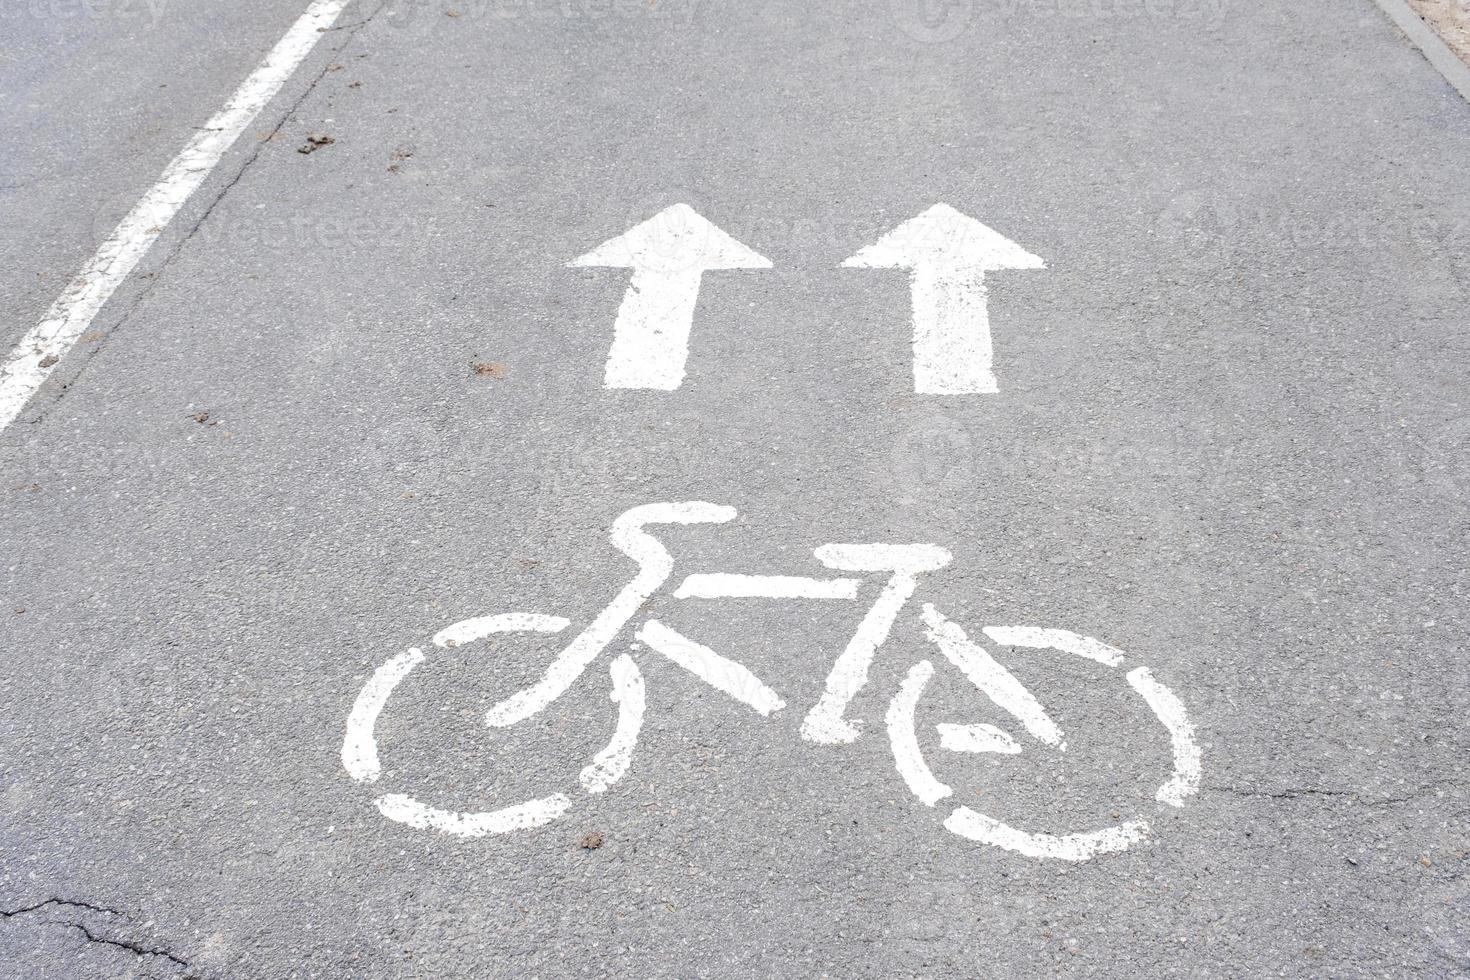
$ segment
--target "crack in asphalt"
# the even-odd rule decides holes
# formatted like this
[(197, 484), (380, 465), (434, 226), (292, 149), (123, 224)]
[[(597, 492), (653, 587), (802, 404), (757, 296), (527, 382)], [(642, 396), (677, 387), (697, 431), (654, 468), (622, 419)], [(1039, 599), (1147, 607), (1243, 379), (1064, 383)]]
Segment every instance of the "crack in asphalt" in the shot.
[(93, 933), (85, 924), (67, 922), (62, 924), (81, 932), (88, 942), (127, 950), (139, 956), (161, 957), (183, 968), (187, 971), (192, 968), (188, 962), (167, 950), (141, 946), (123, 939), (115, 939)]
[(53, 897), (31, 905), (11, 910), (0, 909), (0, 918), (6, 919), (27, 913), (41, 910), (50, 906), (60, 906), (78, 908), (100, 913), (119, 916), (124, 916), (122, 912), (107, 907), (94, 905), (89, 903)]
[(1396, 805), (1410, 802), (1414, 797), (1386, 797), (1374, 799), (1365, 799), (1360, 792), (1355, 790), (1308, 787), (1289, 787), (1273, 790), (1231, 786), (1207, 787), (1207, 791), (1224, 793), (1237, 796), (1283, 800), (1295, 800), (1309, 797), (1350, 798), (1361, 805)]
[[(190, 963), (167, 949), (144, 946), (139, 943), (121, 938), (116, 938), (95, 932), (83, 922), (61, 920), (44, 923), (50, 925), (59, 925), (81, 932), (88, 943), (112, 947), (129, 951), (140, 957), (159, 957), (182, 968), (187, 976), (198, 976)], [(76, 909), (128, 919), (126, 913), (115, 909), (86, 902), (55, 897), (51, 897), (36, 903), (13, 909), (0, 909), (0, 918), (9, 919), (51, 908)]]

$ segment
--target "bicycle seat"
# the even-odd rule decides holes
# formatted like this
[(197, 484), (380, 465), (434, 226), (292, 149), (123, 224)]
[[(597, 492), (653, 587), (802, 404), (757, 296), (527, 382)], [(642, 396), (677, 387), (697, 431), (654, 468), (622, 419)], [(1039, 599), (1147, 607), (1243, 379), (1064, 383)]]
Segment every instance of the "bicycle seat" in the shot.
[(882, 571), (917, 573), (939, 569), (950, 563), (953, 557), (948, 550), (934, 545), (913, 544), (909, 545), (879, 544), (828, 544), (817, 548), (813, 554), (827, 567), (847, 571), (869, 572)]

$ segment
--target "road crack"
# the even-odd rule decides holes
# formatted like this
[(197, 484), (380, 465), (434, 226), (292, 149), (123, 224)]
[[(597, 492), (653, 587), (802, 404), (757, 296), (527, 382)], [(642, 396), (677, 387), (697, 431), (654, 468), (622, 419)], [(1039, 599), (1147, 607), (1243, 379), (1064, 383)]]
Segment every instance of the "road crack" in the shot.
[(1217, 792), (1249, 798), (1260, 798), (1278, 800), (1296, 800), (1315, 797), (1330, 798), (1348, 798), (1361, 805), (1396, 805), (1411, 802), (1412, 796), (1398, 797), (1365, 798), (1361, 792), (1356, 790), (1313, 787), (1288, 787), (1277, 789), (1258, 789), (1249, 787), (1227, 786), (1215, 786), (1205, 788), (1210, 792)]
[[(107, 935), (92, 929), (87, 922), (64, 919), (46, 920), (42, 924), (62, 926), (80, 932), (88, 943), (125, 950), (141, 957), (151, 957), (163, 959), (181, 968), (187, 977), (199, 977), (190, 962), (167, 949), (143, 945), (139, 942)], [(130, 922), (130, 916), (119, 910), (86, 902), (56, 897), (51, 897), (38, 902), (12, 909), (0, 909), (0, 918), (5, 920), (42, 912), (48, 909), (74, 910), (116, 917)]]
[(0, 909), (0, 918), (9, 918), (44, 909), (53, 906), (77, 908), (99, 913), (118, 916), (125, 916), (122, 912), (107, 907), (94, 905), (89, 903), (52, 897), (34, 904), (11, 910)]

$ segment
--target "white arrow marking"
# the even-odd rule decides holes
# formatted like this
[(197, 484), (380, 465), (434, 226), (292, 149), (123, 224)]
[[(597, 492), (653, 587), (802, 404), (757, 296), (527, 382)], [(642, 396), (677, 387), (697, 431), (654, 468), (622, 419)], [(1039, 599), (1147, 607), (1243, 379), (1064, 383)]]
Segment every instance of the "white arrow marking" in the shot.
[(922, 393), (945, 394), (995, 393), (999, 390), (992, 368), (992, 346), (987, 309), (985, 273), (992, 270), (1045, 268), (1044, 261), (985, 225), (941, 202), (903, 223), (841, 264), (847, 268), (901, 268), (911, 270), (915, 391)]
[(768, 269), (772, 263), (725, 233), (682, 202), (671, 206), (568, 264), (572, 267), (623, 267), (635, 270), (619, 308), (605, 375), (605, 388), (676, 390), (684, 379), (694, 312), (703, 271), (715, 269)]

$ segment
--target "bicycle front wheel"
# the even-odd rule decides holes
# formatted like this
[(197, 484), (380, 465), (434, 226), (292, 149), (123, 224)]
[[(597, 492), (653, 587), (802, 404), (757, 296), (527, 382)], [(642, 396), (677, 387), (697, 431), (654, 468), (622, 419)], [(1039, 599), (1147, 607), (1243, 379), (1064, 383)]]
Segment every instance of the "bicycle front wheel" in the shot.
[[(1122, 652), (1093, 639), (1063, 630), (1028, 627), (987, 627), (984, 634), (1000, 646), (1050, 650), (1075, 656), (1123, 673), (1123, 680), (1168, 734), (1172, 773), (1153, 793), (1158, 803), (1177, 808), (1199, 788), (1200, 752), (1183, 704), (1143, 666), (1127, 669)], [(957, 625), (926, 604), (923, 613), (926, 635), (975, 687), (1034, 740), (1060, 751), (1067, 749), (1063, 733), (1031, 692)], [(1125, 850), (1150, 835), (1149, 821), (1141, 818), (1064, 835), (1025, 830), (962, 804), (953, 809), (943, 823), (946, 829), (961, 837), (1035, 858), (1080, 861)], [(896, 766), (909, 790), (926, 806), (933, 807), (953, 796), (952, 788), (936, 776), (922, 748), (914, 717), (934, 673), (933, 665), (925, 659), (911, 669), (889, 706), (886, 721)], [(937, 724), (940, 747), (956, 753), (1021, 754), (1022, 744), (1006, 730), (987, 724)]]

